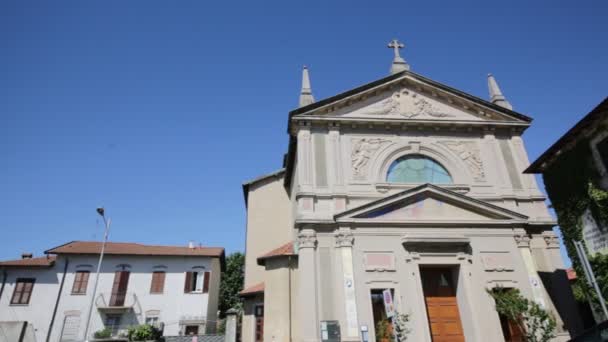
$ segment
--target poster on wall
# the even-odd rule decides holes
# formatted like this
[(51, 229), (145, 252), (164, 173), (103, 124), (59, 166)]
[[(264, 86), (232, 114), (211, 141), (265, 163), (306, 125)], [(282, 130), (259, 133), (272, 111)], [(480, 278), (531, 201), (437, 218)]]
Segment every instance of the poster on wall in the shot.
[(584, 213), (582, 217), (583, 231), (583, 238), (585, 242), (587, 248), (590, 254), (594, 254), (598, 253), (603, 254), (608, 254), (608, 227), (604, 227), (596, 222), (591, 212), (588, 208)]
[(384, 305), (386, 312), (386, 316), (389, 318), (393, 317), (395, 313), (395, 308), (392, 296), (391, 289), (385, 289), (383, 292), (383, 297)]

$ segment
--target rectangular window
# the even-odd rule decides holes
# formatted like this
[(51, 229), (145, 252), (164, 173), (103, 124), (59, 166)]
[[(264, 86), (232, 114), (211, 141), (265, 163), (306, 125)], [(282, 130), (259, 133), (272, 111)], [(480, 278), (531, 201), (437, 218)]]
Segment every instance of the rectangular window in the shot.
[(160, 326), (159, 321), (159, 317), (157, 316), (147, 316), (145, 320), (145, 323), (152, 326), (159, 328)]
[(184, 291), (187, 293), (207, 293), (209, 289), (209, 284), (210, 272), (186, 272), (186, 279)]
[(112, 337), (117, 335), (120, 328), (121, 319), (121, 315), (119, 314), (106, 314), (104, 324), (106, 328), (108, 328), (111, 332)]
[(157, 294), (162, 294), (164, 290), (165, 276), (165, 272), (163, 271), (154, 271), (152, 275), (151, 288), (150, 293)]
[(72, 290), (72, 294), (86, 294), (86, 291), (90, 272), (88, 271), (76, 271)]
[(11, 304), (19, 304), (24, 305), (29, 304), (35, 280), (34, 278), (17, 278), (16, 283), (12, 298), (11, 299)]
[(198, 335), (199, 331), (199, 326), (197, 325), (188, 325), (186, 326), (185, 327), (185, 335), (187, 336), (191, 336)]

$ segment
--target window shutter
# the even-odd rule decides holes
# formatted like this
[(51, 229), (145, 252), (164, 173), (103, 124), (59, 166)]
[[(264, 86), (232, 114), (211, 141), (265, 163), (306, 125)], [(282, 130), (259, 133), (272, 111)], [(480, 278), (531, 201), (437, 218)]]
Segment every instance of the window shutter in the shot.
[(185, 293), (188, 293), (192, 291), (191, 287), (192, 285), (192, 272), (186, 272), (186, 276), (184, 290)]
[(150, 292), (153, 293), (162, 293), (164, 289), (165, 273), (166, 272), (158, 271), (154, 271), (152, 275), (151, 289)]
[(203, 287), (203, 293), (208, 293), (209, 289), (209, 284), (210, 272), (204, 272)]

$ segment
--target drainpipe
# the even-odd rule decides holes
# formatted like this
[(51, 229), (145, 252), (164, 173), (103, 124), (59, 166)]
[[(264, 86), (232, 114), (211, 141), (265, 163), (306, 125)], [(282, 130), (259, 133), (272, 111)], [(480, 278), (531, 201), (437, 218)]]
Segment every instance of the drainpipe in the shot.
[(292, 283), (291, 279), (292, 269), (292, 256), (288, 256), (288, 285), (289, 289), (288, 291), (289, 299), (288, 297), (289, 303), (289, 341), (291, 342), (292, 340), (292, 287), (291, 283)]
[(66, 256), (62, 278), (56, 300), (49, 326), (46, 338), (46, 342), (49, 342), (51, 336), (52, 330), (56, 316), (60, 299), (64, 284), (69, 262), (69, 260)]

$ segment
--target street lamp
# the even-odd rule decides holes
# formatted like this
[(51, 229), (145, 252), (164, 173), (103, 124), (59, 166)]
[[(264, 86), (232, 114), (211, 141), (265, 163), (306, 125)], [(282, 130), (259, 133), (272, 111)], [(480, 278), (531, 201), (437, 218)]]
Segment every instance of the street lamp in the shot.
[(106, 219), (105, 215), (105, 211), (103, 207), (96, 208), (96, 212), (103, 218), (105, 228), (104, 237), (102, 244), (98, 262), (94, 286), (89, 309), (86, 322), (84, 335), (85, 341), (89, 342), (88, 333), (89, 327), (92, 313), (99, 280), (99, 275), (105, 249), (105, 247), (108, 237), (111, 221), (111, 219)]

